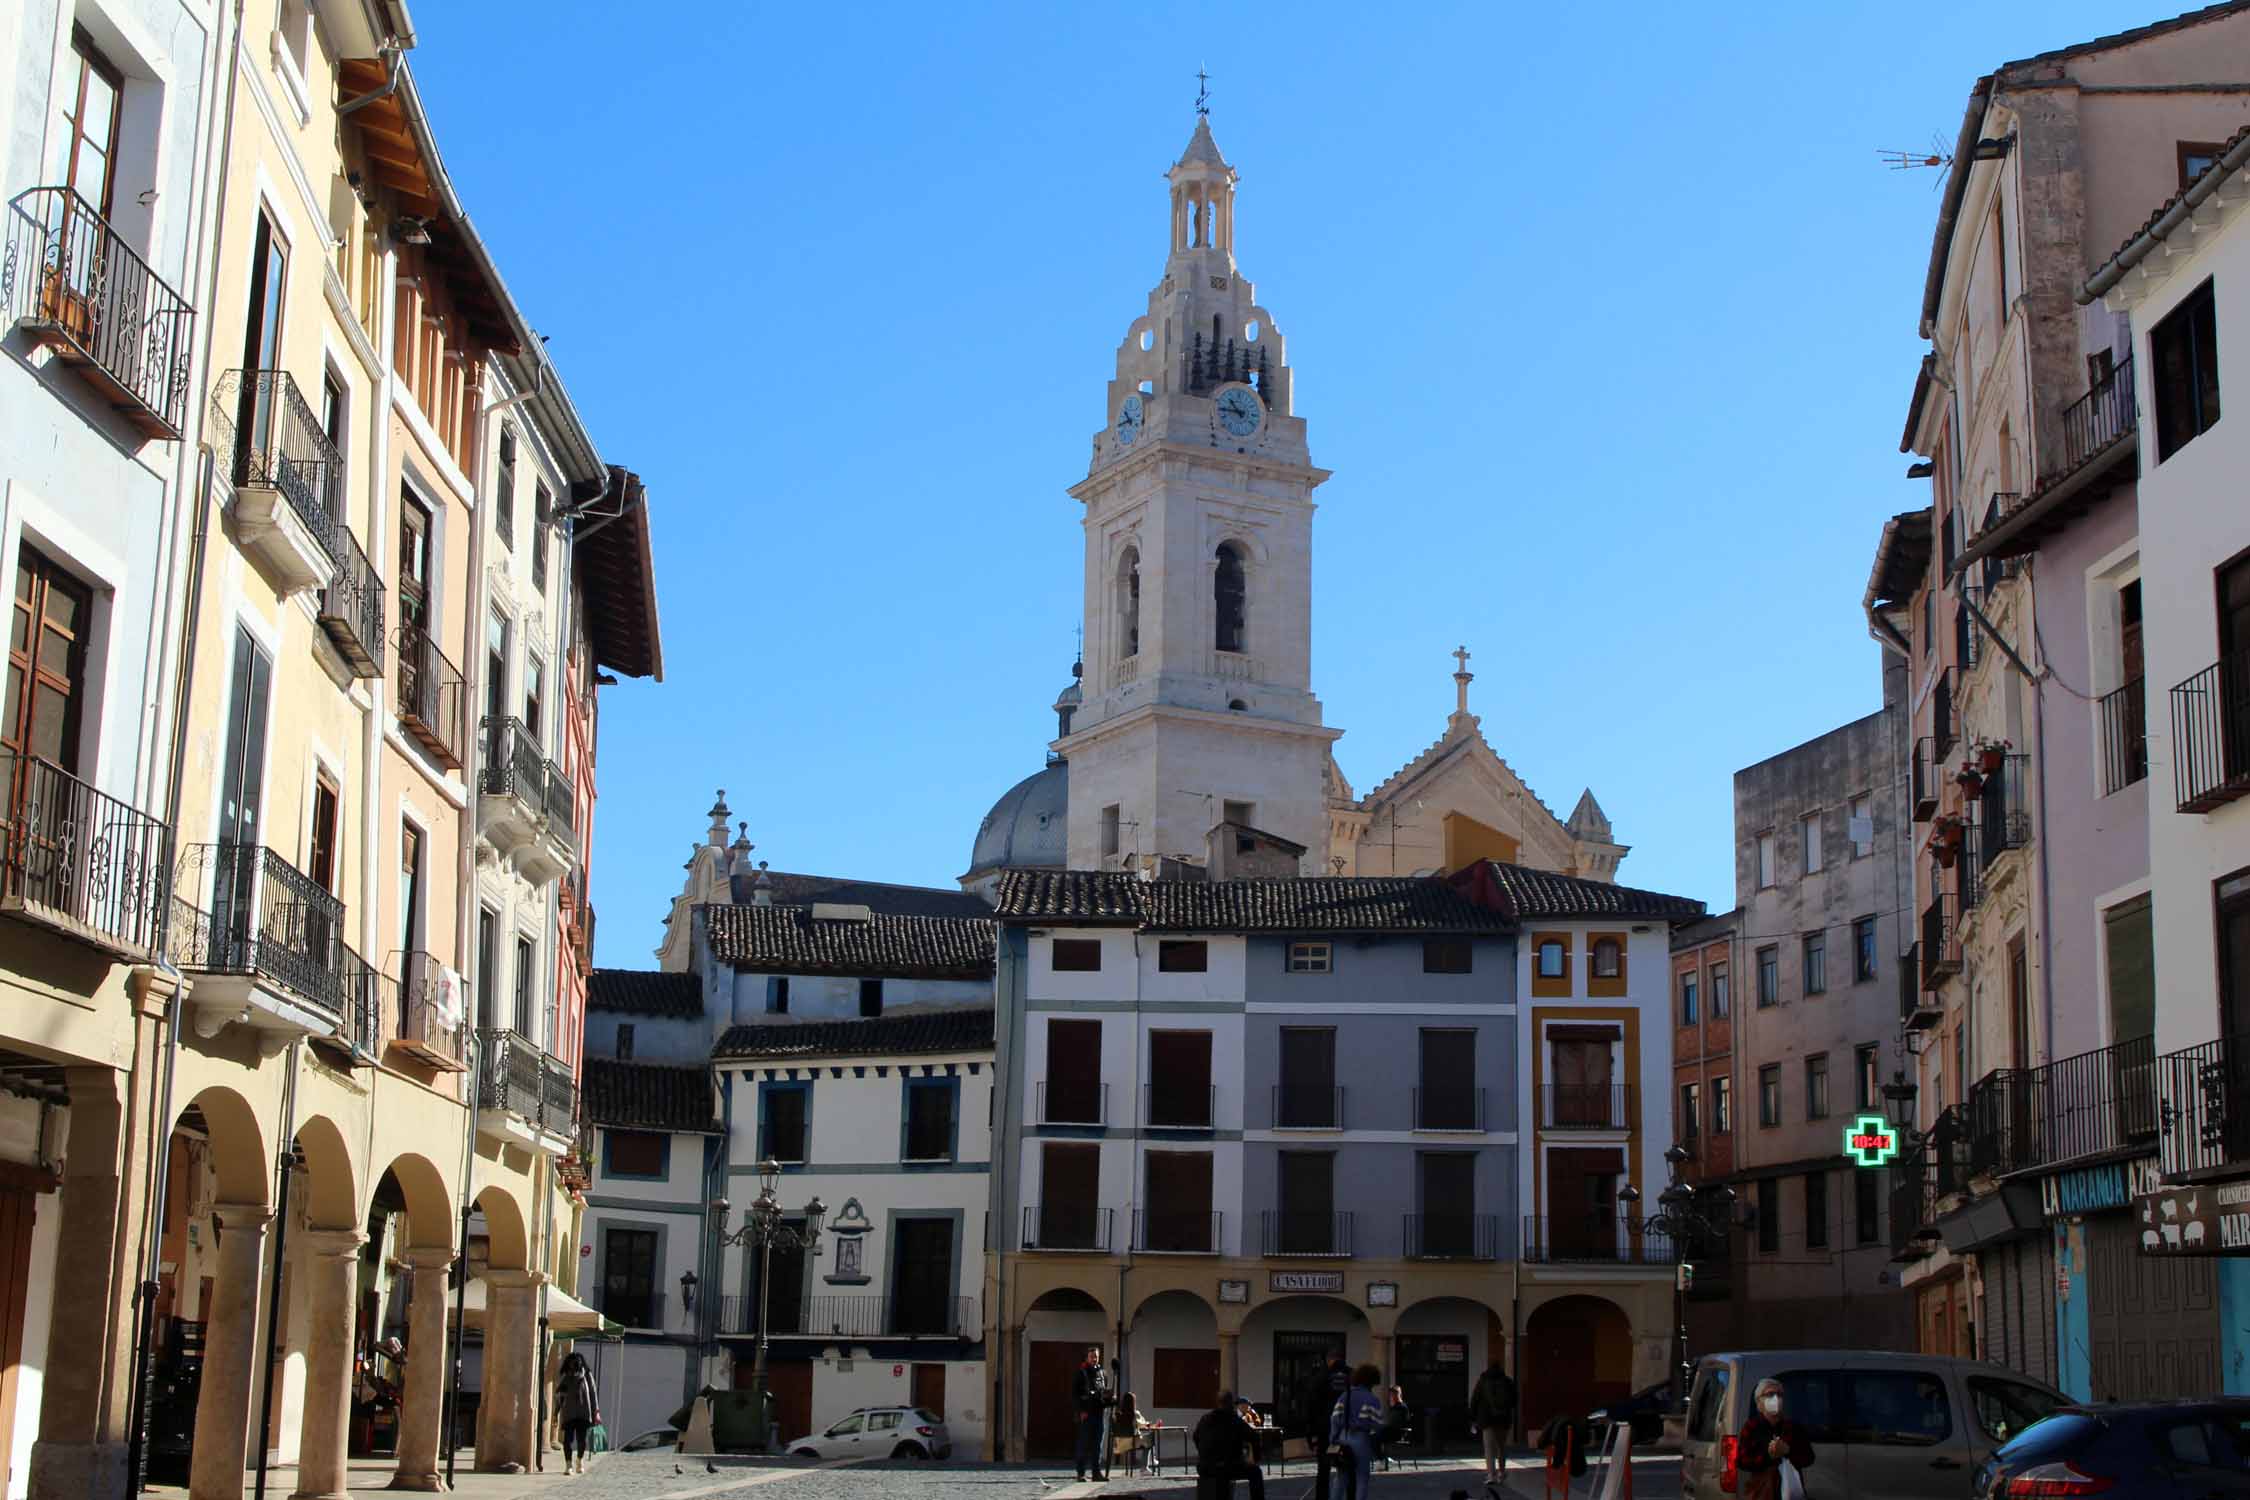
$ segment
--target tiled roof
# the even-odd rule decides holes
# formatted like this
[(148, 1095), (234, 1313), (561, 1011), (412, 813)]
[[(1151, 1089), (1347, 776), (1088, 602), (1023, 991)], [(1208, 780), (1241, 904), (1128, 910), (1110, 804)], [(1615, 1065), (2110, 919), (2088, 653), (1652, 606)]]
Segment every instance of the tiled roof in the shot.
[(685, 973), (595, 968), (588, 978), (588, 1008), (594, 1010), (695, 1020), (702, 1015), (701, 985), (697, 976)]
[(2167, 225), (2178, 209), (2192, 201), (2199, 205), (2245, 165), (2245, 142), (2250, 140), (2250, 125), (2236, 132), (2212, 153), (2214, 163), (2193, 181), (2160, 204), (2088, 278), (2081, 290), (2080, 301), (2091, 302), (2110, 289), (2185, 222), (2186, 215)]
[(874, 1018), (765, 1023), (730, 1027), (714, 1047), (714, 1058), (834, 1057), (974, 1052), (994, 1050), (995, 1014), (989, 1005), (903, 1012)]
[(582, 1066), (581, 1097), (585, 1119), (594, 1125), (681, 1132), (716, 1132), (720, 1130), (711, 1076), (707, 1068), (586, 1058)]
[(1497, 861), (1487, 861), (1453, 878), (1486, 891), (1516, 920), (1614, 917), (1684, 922), (1706, 914), (1705, 902)]
[(991, 909), (979, 895), (956, 888), (915, 886), (770, 870), (732, 877), (734, 898), (738, 904), (750, 904), (759, 874), (766, 878), (773, 905), (807, 905), (815, 902), (865, 905), (878, 914), (962, 917), (988, 917)]
[(1209, 932), (1501, 932), (1510, 929), (1506, 918), (1469, 900), (1440, 880), (1423, 877), (1329, 877), (1144, 881), (1129, 873), (1014, 871), (1002, 875), (997, 912), (1002, 920), (1131, 925), (1150, 930)]
[(814, 918), (811, 906), (703, 905), (710, 950), (717, 962), (761, 972), (846, 975), (864, 977), (989, 978), (993, 971), (993, 923), (986, 917), (909, 916), (876, 912), (859, 919)]

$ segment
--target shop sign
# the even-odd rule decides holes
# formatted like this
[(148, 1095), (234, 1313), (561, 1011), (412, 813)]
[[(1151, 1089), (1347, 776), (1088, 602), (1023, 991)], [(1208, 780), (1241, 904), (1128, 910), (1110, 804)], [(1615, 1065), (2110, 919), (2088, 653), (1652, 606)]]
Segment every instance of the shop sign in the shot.
[(1893, 1160), (1899, 1153), (1898, 1136), (1895, 1128), (1880, 1116), (1871, 1114), (1859, 1116), (1844, 1132), (1844, 1149), (1861, 1169), (1881, 1167)]
[(1334, 1293), (1343, 1291), (1344, 1273), (1337, 1271), (1277, 1272), (1271, 1272), (1270, 1290), (1277, 1293)]
[(1467, 1344), (1465, 1340), (1447, 1339), (1440, 1339), (1436, 1345), (1435, 1362), (1439, 1364), (1465, 1364), (1467, 1360)]
[(2197, 1256), (2250, 1255), (2250, 1182), (2240, 1181), (2215, 1185), (2175, 1185), (2136, 1197), (2142, 1254), (2156, 1256)]
[(2137, 1195), (2158, 1191), (2160, 1185), (2157, 1159), (2151, 1157), (2123, 1163), (2114, 1162), (2058, 1173), (2041, 1181), (2042, 1209), (2048, 1218), (2071, 1216), (2129, 1208)]

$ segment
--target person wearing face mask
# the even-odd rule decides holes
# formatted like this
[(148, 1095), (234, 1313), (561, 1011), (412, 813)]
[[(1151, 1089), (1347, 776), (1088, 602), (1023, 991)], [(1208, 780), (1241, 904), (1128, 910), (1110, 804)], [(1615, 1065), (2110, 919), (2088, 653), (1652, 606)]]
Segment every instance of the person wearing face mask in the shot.
[(1770, 1377), (1759, 1382), (1754, 1391), (1753, 1411), (1737, 1443), (1737, 1467), (1743, 1479), (1741, 1490), (1742, 1500), (1786, 1500), (1782, 1469), (1784, 1461), (1802, 1472), (1815, 1462), (1814, 1448), (1802, 1427), (1788, 1417), (1781, 1381)]

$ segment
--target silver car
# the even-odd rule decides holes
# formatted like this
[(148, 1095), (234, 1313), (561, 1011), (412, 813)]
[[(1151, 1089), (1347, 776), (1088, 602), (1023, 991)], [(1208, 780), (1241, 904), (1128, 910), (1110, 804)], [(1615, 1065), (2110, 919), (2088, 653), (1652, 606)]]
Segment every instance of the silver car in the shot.
[(830, 1425), (825, 1431), (790, 1442), (787, 1451), (793, 1456), (820, 1459), (881, 1459), (920, 1460), (949, 1458), (951, 1451), (950, 1435), (942, 1418), (919, 1407), (861, 1407)]
[(1871, 1351), (1811, 1349), (1707, 1355), (1699, 1362), (1690, 1394), (1683, 1447), (1682, 1492), (1695, 1500), (1725, 1500), (1741, 1491), (1734, 1459), (1736, 1440), (1751, 1416), (1754, 1389), (1768, 1376), (1781, 1380), (1787, 1417), (1803, 1427), (1814, 1451), (1814, 1462), (1802, 1473), (1807, 1500), (1876, 1496), (1891, 1500), (1969, 1500), (1974, 1474), (1996, 1448), (2070, 1399), (2049, 1385), (1998, 1365), (1966, 1359)]

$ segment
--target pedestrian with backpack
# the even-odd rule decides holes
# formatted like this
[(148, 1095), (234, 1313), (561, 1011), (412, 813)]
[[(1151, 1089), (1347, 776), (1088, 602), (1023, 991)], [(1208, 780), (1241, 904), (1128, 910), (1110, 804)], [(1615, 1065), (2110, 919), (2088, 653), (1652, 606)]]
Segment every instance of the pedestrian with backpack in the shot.
[(1331, 1448), (1336, 1450), (1345, 1479), (1343, 1490), (1344, 1500), (1370, 1500), (1372, 1462), (1377, 1455), (1385, 1419), (1384, 1401), (1376, 1390), (1382, 1372), (1373, 1363), (1363, 1363), (1353, 1370), (1349, 1387), (1332, 1411), (1329, 1436)]
[(1480, 1435), (1488, 1485), (1504, 1482), (1506, 1443), (1513, 1425), (1517, 1399), (1517, 1387), (1503, 1367), (1499, 1354), (1496, 1350), (1472, 1391), (1469, 1406), (1470, 1421)]
[(1350, 1384), (1350, 1370), (1341, 1354), (1333, 1355), (1304, 1381), (1299, 1398), (1300, 1423), (1317, 1473), (1312, 1500), (1330, 1500), (1330, 1474), (1338, 1467), (1341, 1455), (1332, 1452), (1329, 1442), (1331, 1415)]

